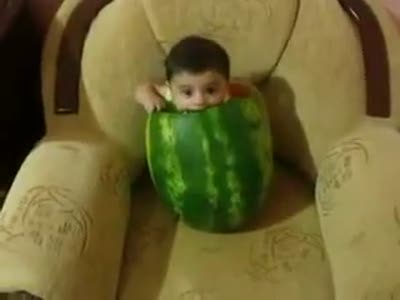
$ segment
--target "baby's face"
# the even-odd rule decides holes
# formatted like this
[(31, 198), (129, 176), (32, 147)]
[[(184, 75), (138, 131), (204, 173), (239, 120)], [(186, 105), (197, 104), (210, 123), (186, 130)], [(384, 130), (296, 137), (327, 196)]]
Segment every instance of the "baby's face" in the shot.
[(220, 73), (213, 71), (208, 71), (197, 74), (186, 72), (181, 72), (174, 75), (170, 83), (172, 95), (176, 106), (179, 110), (198, 110), (224, 102), (229, 96), (229, 90), (228, 81)]

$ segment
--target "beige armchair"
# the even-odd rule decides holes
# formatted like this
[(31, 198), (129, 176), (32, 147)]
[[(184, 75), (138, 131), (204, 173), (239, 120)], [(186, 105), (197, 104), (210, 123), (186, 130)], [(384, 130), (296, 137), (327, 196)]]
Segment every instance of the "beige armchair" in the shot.
[[(396, 131), (400, 118), (400, 84), (400, 34), (381, 3), (376, 0), (367, 0), (382, 29), (388, 55), (389, 82), (387, 98), (375, 107), (377, 97), (364, 81), (365, 70), (358, 29), (338, 1), (262, 0), (201, 1), (171, 0), (116, 0), (112, 1), (64, 0), (55, 17), (48, 33), (42, 66), (43, 96), (48, 134), (27, 157), (16, 178), (0, 214), (0, 291), (9, 292), (23, 290), (47, 300), (92, 299), (184, 300), (267, 299), (350, 299), (395, 299), (400, 296), (400, 263), (397, 257), (400, 227), (399, 199), (400, 189), (396, 181), (400, 172), (400, 138)], [(263, 94), (268, 105), (277, 159), (273, 187), (266, 208), (246, 231), (227, 235), (198, 232), (180, 223), (162, 206), (145, 172), (144, 130), (146, 114), (133, 100), (135, 84), (147, 78), (163, 76), (162, 59), (175, 41), (191, 32), (215, 38), (227, 48), (232, 58), (233, 75), (253, 80)]]

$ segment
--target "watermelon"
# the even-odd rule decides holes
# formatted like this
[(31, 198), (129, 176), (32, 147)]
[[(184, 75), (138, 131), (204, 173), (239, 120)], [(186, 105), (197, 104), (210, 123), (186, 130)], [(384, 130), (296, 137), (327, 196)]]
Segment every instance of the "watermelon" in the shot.
[(147, 120), (146, 129), (146, 155), (151, 179), (162, 201), (177, 214), (181, 217), (182, 221), (193, 228), (213, 232), (229, 232), (237, 230), (247, 222), (262, 208), (270, 184), (273, 167), (272, 144), (267, 112), (263, 102), (256, 97), (233, 98), (225, 103), (199, 111), (183, 112), (176, 111), (170, 104), (166, 110), (152, 113)]

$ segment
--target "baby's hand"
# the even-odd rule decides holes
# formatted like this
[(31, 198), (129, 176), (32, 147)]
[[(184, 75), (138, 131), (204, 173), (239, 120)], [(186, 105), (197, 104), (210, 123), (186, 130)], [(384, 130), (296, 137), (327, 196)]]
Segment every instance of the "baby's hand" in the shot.
[(148, 97), (142, 104), (147, 112), (150, 113), (156, 110), (156, 111), (160, 111), (161, 109), (165, 107), (165, 102), (163, 98), (157, 95), (150, 96), (150, 94)]
[(160, 110), (165, 106), (165, 102), (164, 98), (160, 95), (152, 84), (146, 83), (148, 84), (144, 84), (140, 85), (136, 88), (135, 95), (136, 101), (142, 105), (149, 114), (155, 110)]

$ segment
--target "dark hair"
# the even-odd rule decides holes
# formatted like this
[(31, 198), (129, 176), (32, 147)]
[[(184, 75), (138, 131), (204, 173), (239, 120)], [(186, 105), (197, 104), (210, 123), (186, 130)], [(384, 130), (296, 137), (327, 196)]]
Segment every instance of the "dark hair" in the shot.
[(167, 80), (169, 80), (176, 74), (183, 71), (194, 73), (199, 73), (210, 70), (216, 71), (222, 75), (228, 80), (230, 76), (230, 62), (228, 54), (224, 48), (216, 42), (212, 40), (198, 36), (192, 35), (182, 39), (176, 44), (172, 48), (165, 61), (165, 67)]

